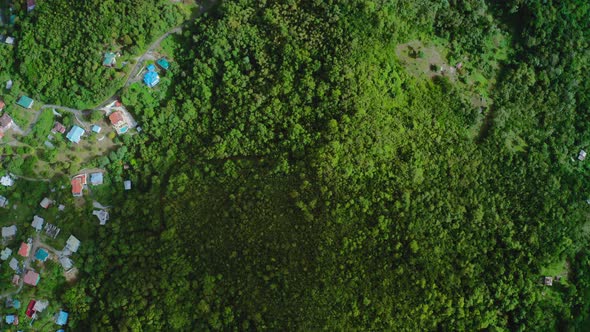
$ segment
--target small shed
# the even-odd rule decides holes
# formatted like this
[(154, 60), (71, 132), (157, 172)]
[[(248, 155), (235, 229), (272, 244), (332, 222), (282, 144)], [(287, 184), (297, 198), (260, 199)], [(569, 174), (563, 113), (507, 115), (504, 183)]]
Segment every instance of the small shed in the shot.
[(167, 70), (168, 70), (170, 66), (169, 62), (165, 58), (161, 58), (156, 62), (162, 69)]
[(15, 40), (14, 37), (9, 36), (5, 39), (5, 43), (9, 45), (14, 45)]
[(20, 309), (20, 301), (15, 299), (14, 301), (13, 299), (12, 307), (16, 309)]
[(36, 5), (36, 1), (34, 0), (27, 0), (27, 10), (28, 12), (32, 11), (35, 7)]
[(544, 277), (544, 284), (547, 286), (552, 286), (553, 284), (553, 277), (549, 276), (545, 276), (547, 277)]
[(131, 188), (131, 182), (130, 180), (126, 180), (125, 182), (124, 180), (124, 189), (126, 190), (130, 190)]
[(58, 133), (64, 134), (66, 130), (65, 126), (59, 122), (56, 122), (51, 132)]
[(65, 205), (61, 204), (58, 206), (58, 211), (64, 211), (65, 209)]
[(17, 106), (18, 105), (24, 108), (29, 109), (31, 108), (34, 102), (30, 97), (26, 96), (21, 96), (17, 102)]
[(8, 80), (6, 83), (6, 87), (5, 85), (6, 90), (11, 90), (12, 86), (13, 86), (13, 82), (12, 80)]
[(102, 128), (101, 127), (97, 125), (93, 125), (91, 128), (92, 131), (96, 133), (100, 133)]
[(0, 129), (5, 130), (7, 130), (11, 128), (13, 123), (13, 121), (9, 114), (5, 112), (4, 112), (2, 116), (0, 116)]
[(586, 159), (587, 154), (586, 151), (582, 150), (579, 152), (578, 159), (578, 160), (582, 161)]
[[(18, 286), (18, 285), (20, 281), (20, 276), (18, 274), (14, 274), (12, 279), (12, 283), (14, 286)], [(20, 301), (19, 303), (19, 308), (20, 306)], [(17, 263), (18, 265), (18, 262)]]
[(149, 72), (155, 72), (156, 70), (156, 69), (155, 65), (151, 64), (147, 66), (148, 73)]
[(0, 195), (0, 207), (7, 208), (7, 207), (9, 203), (8, 199), (5, 197)]
[(67, 324), (68, 316), (69, 314), (66, 312), (62, 310), (60, 310), (60, 311), (57, 318), (56, 323), (61, 326), (62, 326)]
[(0, 178), (0, 184), (4, 186), (9, 187), (14, 185), (14, 179), (9, 175), (5, 175)]

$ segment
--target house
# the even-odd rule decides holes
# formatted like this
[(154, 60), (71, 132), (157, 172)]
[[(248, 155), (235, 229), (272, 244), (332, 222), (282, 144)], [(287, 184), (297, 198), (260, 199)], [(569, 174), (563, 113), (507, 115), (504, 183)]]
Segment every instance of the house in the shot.
[(109, 220), (109, 214), (107, 211), (101, 210), (94, 210), (92, 214), (96, 216), (99, 219), (100, 225), (104, 225), (107, 223), (105, 222)]
[(18, 252), (19, 255), (23, 257), (27, 257), (30, 255), (31, 245), (27, 243), (23, 242), (22, 242)]
[(12, 307), (16, 309), (19, 309), (20, 307), (20, 301), (15, 299), (15, 300), (12, 301)]
[(79, 248), (80, 244), (80, 242), (77, 238), (72, 235), (70, 235), (70, 236), (66, 242), (66, 247), (69, 251), (73, 252), (77, 252)]
[(49, 254), (45, 249), (41, 248), (39, 249), (38, 249), (35, 255), (35, 258), (40, 261), (43, 262), (45, 262), (49, 256)]
[(57, 317), (56, 323), (61, 326), (66, 325), (67, 323), (68, 317), (68, 313), (62, 310), (61, 309)]
[(15, 41), (14, 37), (8, 36), (5, 40), (4, 42), (9, 45), (14, 45), (14, 41)]
[(13, 120), (12, 119), (8, 113), (4, 112), (2, 116), (0, 118), (0, 129), (4, 131), (5, 131), (11, 128), (13, 124)]
[(6, 87), (5, 85), (6, 90), (11, 90), (12, 86), (13, 86), (13, 82), (12, 80), (8, 80), (6, 83)]
[[(12, 279), (12, 283), (13, 285), (18, 286), (18, 285), (20, 281), (20, 276), (18, 274), (14, 274)], [(20, 308), (20, 304), (19, 302), (19, 306)], [(15, 261), (16, 263), (16, 260)], [(12, 264), (12, 261), (11, 262)], [(18, 265), (18, 262), (17, 263)]]
[(45, 310), (48, 306), (49, 302), (46, 300), (38, 300), (35, 304), (33, 308), (33, 311), (36, 312), (41, 312)]
[(32, 299), (31, 299), (27, 307), (26, 311), (26, 315), (27, 317), (32, 318), (34, 313), (34, 307), (36, 303), (36, 301)]
[(79, 143), (81, 136), (83, 136), (85, 132), (85, 130), (78, 126), (74, 125), (67, 135), (66, 134), (67, 139), (74, 143)]
[(53, 201), (46, 197), (40, 202), (40, 206), (46, 209), (53, 203)]
[(61, 204), (58, 206), (58, 211), (64, 211), (65, 209), (65, 205)]
[(14, 185), (14, 179), (9, 175), (5, 175), (0, 178), (0, 184), (4, 186), (9, 187)]
[(59, 260), (60, 263), (64, 269), (66, 271), (70, 270), (73, 266), (73, 263), (71, 259), (67, 257), (60, 257)]
[(10, 260), (9, 265), (9, 267), (15, 271), (18, 272), (19, 269), (18, 260), (17, 261), (14, 257)]
[(545, 277), (544, 278), (544, 284), (547, 286), (552, 286), (553, 282), (553, 277), (547, 276)]
[(59, 122), (56, 122), (52, 130), (53, 133), (59, 133), (64, 134), (66, 130), (65, 126)]
[(2, 237), (4, 238), (8, 238), (12, 237), (16, 235), (17, 228), (16, 225), (11, 225), (13, 226), (6, 227), (2, 227)]
[(33, 218), (32, 225), (33, 229), (34, 227), (36, 231), (39, 232), (42, 230), (44, 222), (44, 219), (36, 215)]
[(0, 207), (6, 208), (8, 206), (9, 202), (7, 198), (3, 196), (0, 196)]
[(81, 197), (83, 194), (83, 189), (84, 187), (87, 183), (87, 174), (83, 173), (85, 174), (80, 174), (74, 177), (71, 182), (72, 188), (72, 193), (74, 197)]
[(103, 184), (103, 174), (99, 172), (95, 173), (90, 174), (90, 181), (92, 185), (99, 185)]
[(578, 159), (578, 160), (582, 161), (585, 160), (585, 159), (587, 155), (586, 151), (582, 150), (579, 152)]
[(36, 3), (35, 4), (35, 0), (27, 0), (27, 10), (28, 12), (32, 11), (35, 7)]
[(129, 124), (128, 124), (122, 111), (115, 111), (109, 115), (109, 119), (111, 122), (116, 131), (119, 135), (123, 134), (127, 132), (129, 128)]
[(5, 320), (6, 324), (13, 325), (18, 325), (17, 315), (11, 314), (5, 316)]
[(103, 66), (112, 67), (116, 64), (116, 54), (112, 52), (108, 52), (104, 54)]
[(9, 248), (4, 248), (0, 253), (0, 259), (4, 261), (6, 261), (11, 255), (12, 254), (12, 250)]
[(161, 58), (156, 62), (162, 69), (167, 70), (168, 70), (170, 65), (168, 61), (164, 58)]
[(148, 71), (145, 75), (143, 80), (146, 85), (151, 88), (152, 88), (159, 83), (160, 79), (158, 73), (154, 71)]
[(17, 102), (18, 105), (24, 108), (29, 109), (31, 108), (34, 102), (33, 99), (32, 99), (27, 96), (21, 96)]
[(126, 190), (130, 190), (131, 188), (131, 182), (130, 180), (126, 180), (125, 182), (124, 180), (124, 189)]
[(40, 279), (40, 275), (36, 272), (31, 270), (28, 270), (25, 275), (24, 278), (24, 283), (31, 286), (35, 286), (39, 283)]
[(100, 133), (101, 129), (102, 129), (101, 127), (97, 125), (93, 125), (91, 128), (92, 131), (96, 133)]

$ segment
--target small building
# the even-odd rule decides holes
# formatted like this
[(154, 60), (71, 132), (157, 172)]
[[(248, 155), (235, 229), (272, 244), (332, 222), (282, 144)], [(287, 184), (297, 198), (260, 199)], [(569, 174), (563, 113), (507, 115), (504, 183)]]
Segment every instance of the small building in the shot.
[(38, 300), (33, 307), (33, 311), (38, 312), (42, 312), (48, 307), (49, 303), (47, 300)]
[(15, 300), (12, 301), (12, 307), (16, 309), (20, 309), (21, 304), (20, 301), (15, 299)]
[(112, 52), (106, 52), (104, 55), (103, 66), (112, 67), (114, 67), (116, 63), (116, 54)]
[(161, 58), (156, 62), (162, 69), (167, 70), (168, 70), (170, 66), (169, 62), (165, 58)]
[(74, 125), (67, 135), (66, 134), (67, 139), (74, 143), (79, 143), (80, 140), (83, 135), (84, 135), (85, 131), (85, 130), (80, 127), (76, 125)]
[(31, 299), (28, 305), (25, 313), (27, 317), (32, 318), (34, 314), (34, 307), (36, 303), (36, 301), (32, 299)]
[(109, 119), (114, 128), (119, 135), (123, 134), (127, 132), (129, 128), (129, 124), (128, 124), (122, 111), (115, 111), (109, 115)]
[(35, 255), (35, 259), (36, 259), (42, 262), (45, 262), (49, 256), (49, 254), (45, 249), (41, 248), (39, 249), (38, 249)]
[(7, 238), (14, 237), (16, 234), (17, 230), (17, 226), (16, 225), (12, 225), (7, 227), (2, 227), (2, 236), (3, 238)]
[(6, 83), (6, 87), (5, 85), (6, 90), (11, 90), (12, 86), (13, 86), (13, 82), (12, 80), (8, 80)]
[(65, 205), (61, 204), (58, 206), (58, 211), (64, 211), (65, 209)]
[(27, 96), (21, 96), (17, 102), (18, 105), (24, 108), (29, 109), (32, 107), (34, 102), (33, 99), (32, 99)]
[(4, 261), (8, 260), (12, 254), (12, 250), (8, 247), (4, 249), (0, 252), (0, 258), (3, 262)]
[(69, 251), (73, 252), (77, 252), (79, 248), (80, 244), (80, 242), (75, 236), (71, 235), (70, 236), (66, 242), (66, 247)]
[(19, 268), (18, 264), (18, 260), (13, 257), (10, 261), (8, 266), (16, 272), (18, 272)]
[(9, 175), (5, 175), (0, 178), (0, 184), (6, 187), (9, 187), (14, 185), (14, 179)]
[(83, 173), (85, 174), (80, 174), (74, 177), (71, 182), (72, 188), (72, 193), (74, 197), (81, 197), (83, 194), (83, 190), (87, 183), (87, 174)]
[(97, 172), (95, 173), (91, 173), (90, 176), (90, 181), (92, 185), (99, 185), (103, 184), (104, 178), (103, 179), (103, 175), (101, 172)]
[(25, 284), (32, 286), (36, 286), (39, 282), (40, 280), (40, 276), (37, 272), (30, 270), (28, 270), (25, 275), (23, 280)]
[(25, 242), (22, 242), (18, 252), (19, 255), (23, 257), (27, 257), (30, 255), (31, 245)]
[(14, 37), (8, 36), (5, 40), (4, 42), (9, 45), (14, 45), (15, 40)]
[(59, 261), (65, 271), (69, 271), (73, 266), (73, 263), (71, 259), (67, 257), (63, 256), (59, 258)]
[[(18, 285), (20, 281), (20, 276), (18, 274), (14, 274), (12, 279), (12, 283), (14, 286), (18, 286)], [(19, 303), (19, 308), (20, 306), (20, 301)], [(18, 261), (17, 264), (18, 266)]]
[(54, 202), (52, 200), (46, 197), (40, 202), (40, 206), (46, 209)]
[(131, 182), (130, 180), (126, 180), (125, 182), (124, 180), (124, 189), (126, 190), (130, 190), (131, 188)]
[(35, 0), (27, 0), (27, 10), (28, 12), (32, 11), (35, 7), (36, 3)]
[(66, 130), (65, 126), (59, 122), (55, 122), (55, 124), (52, 130), (53, 133), (59, 133), (64, 134)]
[(9, 203), (8, 199), (5, 197), (0, 195), (0, 207), (5, 208), (7, 208)]
[(553, 284), (553, 277), (547, 276), (545, 277), (544, 278), (544, 284), (547, 286), (552, 286)]
[(101, 127), (97, 125), (93, 125), (91, 128), (92, 131), (96, 133), (100, 133), (102, 128)]
[(96, 216), (99, 219), (100, 225), (104, 225), (107, 223), (105, 222), (109, 220), (109, 214), (107, 211), (101, 210), (94, 210), (92, 214)]
[(5, 111), (1, 117), (0, 115), (0, 129), (4, 131), (5, 131), (11, 128), (13, 124), (13, 121), (9, 114), (6, 112)]
[(62, 310), (60, 310), (56, 320), (57, 325), (58, 325), (62, 326), (67, 324), (68, 318), (68, 313)]
[(151, 88), (152, 88), (158, 84), (160, 80), (158, 73), (154, 71), (148, 71), (145, 75), (143, 80), (146, 85)]
[(587, 154), (586, 151), (582, 150), (579, 152), (578, 159), (578, 160), (582, 161), (586, 159)]

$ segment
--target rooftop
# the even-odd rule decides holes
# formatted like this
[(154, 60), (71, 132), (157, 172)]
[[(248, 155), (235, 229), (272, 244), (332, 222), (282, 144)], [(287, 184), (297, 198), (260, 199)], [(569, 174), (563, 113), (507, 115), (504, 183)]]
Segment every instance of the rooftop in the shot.
[(0, 259), (4, 261), (8, 259), (11, 255), (12, 254), (12, 250), (9, 248), (4, 248), (0, 253)]
[(116, 57), (115, 53), (111, 52), (107, 52), (106, 54), (105, 52), (103, 63), (104, 66), (113, 66), (116, 62)]
[(168, 70), (170, 65), (166, 58), (161, 58), (156, 62), (162, 69), (167, 70)]
[(82, 135), (84, 135), (85, 131), (81, 127), (74, 125), (70, 131), (68, 133), (66, 137), (72, 142), (77, 143), (79, 143), (80, 140)]
[(94, 210), (92, 214), (96, 216), (99, 220), (101, 225), (105, 225), (107, 220), (109, 220), (109, 214), (107, 211), (101, 210)]
[(17, 229), (16, 225), (12, 225), (7, 227), (2, 227), (2, 237), (6, 238), (7, 237), (11, 237), (16, 235)]
[(153, 71), (148, 71), (148, 73), (146, 73), (143, 80), (145, 84), (149, 87), (153, 87), (158, 84), (160, 79), (157, 72)]
[(28, 285), (35, 286), (37, 285), (40, 279), (40, 275), (36, 272), (31, 270), (28, 270), (24, 277), (24, 283)]
[(62, 310), (61, 309), (58, 315), (58, 319), (57, 317), (56, 323), (59, 325), (65, 325), (67, 324), (68, 316), (69, 314), (66, 312)]
[(80, 241), (77, 238), (72, 235), (71, 234), (66, 243), (66, 248), (73, 252), (77, 252), (78, 249), (80, 245)]
[(64, 134), (66, 130), (65, 126), (59, 122), (56, 122), (52, 130), (52, 131), (57, 133), (58, 132)]
[(22, 242), (18, 252), (19, 255), (23, 257), (27, 257), (30, 255), (30, 251), (31, 247), (28, 243), (24, 242)]
[(38, 260), (43, 262), (46, 261), (49, 256), (49, 254), (45, 249), (41, 248), (39, 249), (38, 249), (35, 255), (35, 258)]
[(7, 175), (0, 177), (0, 184), (4, 186), (13, 186), (14, 184), (14, 180), (11, 176)]
[(52, 200), (46, 197), (40, 202), (40, 206), (46, 209), (49, 207), (52, 202)]
[(99, 172), (95, 173), (90, 174), (90, 183), (93, 185), (98, 185), (103, 184), (103, 174)]
[(4, 112), (2, 116), (0, 118), (0, 127), (3, 129), (7, 129), (12, 125), (13, 121), (11, 117), (10, 117), (8, 113)]
[(32, 223), (32, 227), (35, 228), (36, 231), (41, 231), (43, 227), (44, 221), (44, 219), (36, 215), (34, 215)]
[(33, 104), (33, 99), (32, 99), (27, 96), (21, 96), (19, 100), (17, 102), (18, 105), (25, 108), (31, 108)]

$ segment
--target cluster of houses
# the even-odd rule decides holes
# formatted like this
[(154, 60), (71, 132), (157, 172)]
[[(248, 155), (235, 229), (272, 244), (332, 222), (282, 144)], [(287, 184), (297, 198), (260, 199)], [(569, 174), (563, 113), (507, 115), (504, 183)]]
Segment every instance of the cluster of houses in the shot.
[[(153, 64), (151, 64), (147, 66), (147, 73), (143, 76), (143, 81), (148, 87), (152, 88), (158, 84), (160, 80), (160, 79), (156, 66)], [(164, 58), (160, 58), (160, 59), (156, 61), (156, 64), (163, 70), (167, 71), (170, 67), (170, 63)]]
[[(25, 313), (26, 316), (33, 321), (38, 318), (38, 314), (41, 313), (47, 309), (49, 305), (49, 301), (45, 300), (39, 300), (31, 299), (28, 304)], [(69, 313), (61, 309), (52, 317), (55, 323), (60, 326), (65, 326), (68, 321)], [(9, 314), (4, 316), (4, 322), (8, 325), (12, 325), (17, 326), (20, 324), (18, 314), (14, 313), (15, 314)], [(12, 308), (16, 310), (20, 309), (21, 305), (19, 300), (8, 297), (5, 304), (8, 309)], [(56, 332), (65, 332), (61, 329)]]

